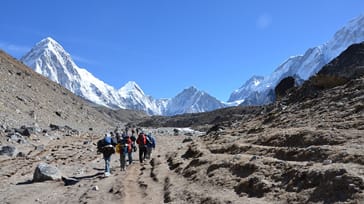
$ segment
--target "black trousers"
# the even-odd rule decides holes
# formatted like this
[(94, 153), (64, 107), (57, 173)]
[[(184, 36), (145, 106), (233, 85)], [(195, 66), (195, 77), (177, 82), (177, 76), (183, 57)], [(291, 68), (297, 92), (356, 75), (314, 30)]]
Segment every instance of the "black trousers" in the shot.
[(140, 163), (143, 163), (144, 159), (145, 161), (147, 151), (146, 146), (139, 146), (139, 159)]

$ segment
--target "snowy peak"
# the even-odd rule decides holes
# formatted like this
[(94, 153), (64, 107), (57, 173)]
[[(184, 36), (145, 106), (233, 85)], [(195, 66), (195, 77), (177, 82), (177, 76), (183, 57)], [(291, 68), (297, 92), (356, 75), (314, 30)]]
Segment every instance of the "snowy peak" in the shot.
[(58, 83), (75, 94), (95, 103), (101, 105), (112, 108), (120, 108), (136, 110), (141, 110), (151, 115), (180, 114), (188, 112), (201, 112), (216, 109), (224, 106), (221, 102), (205, 93), (197, 90), (194, 86), (185, 90), (173, 99), (155, 99), (150, 96), (147, 96), (135, 81), (130, 81), (118, 90), (97, 78), (85, 69), (78, 67), (74, 62), (71, 57), (58, 42), (51, 38), (47, 37), (36, 44), (33, 49), (20, 59), (22, 62), (32, 68), (37, 72)]
[(53, 55), (54, 56), (58, 58), (57, 60), (61, 60), (63, 64), (68, 62), (71, 63), (75, 64), (74, 63), (71, 57), (64, 49), (60, 44), (50, 37), (47, 37), (36, 44), (29, 53), (24, 56), (21, 60), (23, 61), (27, 59), (31, 60), (42, 55), (46, 55), (49, 57)]
[(291, 76), (301, 79), (306, 80), (311, 76), (315, 74), (326, 64), (336, 57), (348, 47), (353, 44), (364, 41), (364, 14), (347, 23), (346, 25), (334, 34), (333, 38), (326, 43), (309, 49), (302, 55), (291, 57), (285, 61), (275, 69), (273, 73), (263, 79), (259, 80), (259, 83), (253, 83), (252, 78), (237, 90), (232, 93), (228, 102), (240, 101), (247, 105), (260, 105), (273, 102), (274, 98), (274, 87), (284, 78)]
[(262, 80), (263, 82), (264, 78), (263, 76), (254, 76), (250, 78), (243, 86), (243, 87), (248, 86), (258, 86), (261, 82)]
[(35, 49), (41, 49), (39, 48), (50, 49), (55, 48), (64, 50), (62, 46), (52, 38), (51, 37), (47, 37), (36, 44)]
[(205, 93), (203, 91), (199, 91), (195, 86), (191, 86), (191, 87), (185, 89), (179, 94), (177, 95), (187, 95), (191, 96), (197, 94), (201, 94)]
[(331, 40), (325, 44), (327, 47), (327, 53), (328, 57), (332, 59), (336, 57), (350, 45), (356, 43), (360, 43), (364, 38), (363, 34), (364, 32), (364, 14), (350, 21), (345, 26), (335, 33), (334, 37)]
[(167, 111), (164, 115), (173, 115), (187, 113), (204, 112), (213, 110), (226, 107), (226, 105), (220, 101), (206, 93), (206, 92), (198, 90), (196, 87), (192, 86), (190, 87), (185, 89), (180, 93), (169, 101), (167, 107)]
[[(197, 89), (196, 87), (192, 86), (190, 87), (183, 90), (183, 91), (173, 98), (174, 99), (191, 99), (189, 100), (183, 100), (183, 103), (188, 103), (188, 102), (192, 103), (196, 103), (200, 100), (201, 100), (204, 95), (208, 95), (208, 94), (204, 92)], [(191, 104), (189, 105), (194, 105), (192, 104)]]
[(130, 81), (128, 82), (127, 82), (124, 86), (120, 88), (118, 92), (122, 95), (125, 96), (126, 96), (131, 93), (139, 93), (143, 95), (145, 95), (143, 91), (138, 84), (134, 81)]
[(82, 69), (77, 66), (72, 59), (69, 53), (67, 53), (61, 45), (53, 39), (49, 37), (47, 37), (36, 44), (26, 55), (21, 58), (22, 62), (32, 68), (37, 72), (43, 75), (53, 81), (55, 81), (75, 94), (98, 104), (110, 107), (118, 107), (120, 104), (114, 102), (118, 99), (115, 89), (95, 77), (85, 69)]
[(243, 98), (243, 99), (249, 95), (244, 95), (244, 91), (245, 92), (249, 90), (253, 90), (261, 84), (261, 83), (264, 79), (264, 77), (260, 76), (253, 76), (242, 86), (238, 89), (233, 92), (230, 96), (229, 100), (228, 101), (230, 102), (237, 101)]
[(24, 56), (21, 59), (22, 62), (31, 67), (37, 72), (60, 84), (66, 88), (74, 92), (77, 87), (75, 87), (69, 82), (79, 79), (79, 75), (77, 71), (77, 67), (68, 53), (64, 50), (62, 46), (50, 37), (47, 37), (36, 44), (34, 48)]

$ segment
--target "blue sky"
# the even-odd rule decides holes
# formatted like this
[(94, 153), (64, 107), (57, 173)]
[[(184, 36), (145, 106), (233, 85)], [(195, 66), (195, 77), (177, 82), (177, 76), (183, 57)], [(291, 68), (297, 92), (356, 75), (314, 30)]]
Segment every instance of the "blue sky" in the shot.
[(192, 85), (223, 101), (227, 101), (231, 93), (240, 87), (253, 75), (267, 76), (290, 56), (302, 54), (309, 48), (325, 43), (343, 26), (350, 20), (364, 13), (364, 0), (307, 0), (303, 1), (281, 0), (111, 0), (104, 1), (80, 0), (38, 0), (34, 1), (22, 0), (3, 0), (0, 9), (1, 17), (0, 48), (17, 58), (25, 54), (36, 43), (42, 39), (49, 36), (56, 40), (72, 55), (77, 65), (87, 69), (97, 77), (118, 89), (129, 81), (136, 81), (147, 94), (157, 98), (170, 98)]

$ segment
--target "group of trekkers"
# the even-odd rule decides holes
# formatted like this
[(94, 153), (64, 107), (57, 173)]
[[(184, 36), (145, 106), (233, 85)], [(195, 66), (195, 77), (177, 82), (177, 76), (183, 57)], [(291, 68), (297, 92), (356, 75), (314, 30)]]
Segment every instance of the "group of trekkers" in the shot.
[[(125, 127), (124, 131), (118, 128), (115, 129), (115, 130), (105, 134), (104, 138), (100, 139), (97, 144), (97, 151), (103, 154), (105, 162), (105, 177), (110, 176), (110, 167), (111, 155), (115, 153), (120, 153), (120, 165), (121, 171), (126, 171), (126, 167), (133, 163), (133, 153), (139, 149), (139, 161), (142, 165), (146, 160), (151, 158), (152, 151), (155, 147), (156, 143), (155, 139), (151, 133), (145, 134), (142, 129), (138, 128), (134, 129), (134, 128)], [(128, 130), (131, 129), (131, 131)]]

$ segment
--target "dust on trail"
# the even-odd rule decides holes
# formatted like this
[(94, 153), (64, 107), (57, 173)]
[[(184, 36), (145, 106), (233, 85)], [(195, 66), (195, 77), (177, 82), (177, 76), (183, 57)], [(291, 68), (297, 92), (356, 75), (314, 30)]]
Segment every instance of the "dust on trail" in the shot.
[(124, 200), (124, 203), (130, 203), (141, 204), (145, 203), (143, 199), (144, 196), (145, 198), (145, 193), (141, 188), (141, 187), (138, 182), (141, 171), (140, 169), (142, 168), (140, 164), (139, 163), (137, 164), (135, 163), (129, 166), (128, 166), (125, 178), (122, 179), (124, 188), (124, 192), (125, 196), (123, 200)]
[(138, 158), (138, 151), (134, 156), (134, 163), (127, 168), (126, 174), (123, 180), (124, 192), (125, 196), (122, 203), (150, 204), (156, 204), (165, 203), (166, 192), (165, 185), (165, 180), (171, 172), (170, 173), (168, 165), (165, 159), (167, 153), (172, 150), (177, 149), (182, 138), (174, 138), (178, 141), (170, 140), (170, 134), (161, 135), (155, 134), (157, 143), (156, 148), (153, 152), (150, 160), (145, 161), (144, 164), (140, 164), (139, 161), (135, 161), (136, 158)]

